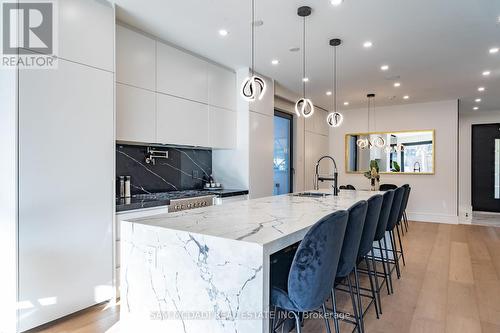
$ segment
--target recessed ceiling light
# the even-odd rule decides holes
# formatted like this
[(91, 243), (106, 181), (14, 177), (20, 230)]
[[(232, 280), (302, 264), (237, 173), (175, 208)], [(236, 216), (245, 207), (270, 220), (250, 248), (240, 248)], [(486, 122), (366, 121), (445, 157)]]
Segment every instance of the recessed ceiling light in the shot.
[(218, 33), (219, 33), (220, 36), (224, 37), (228, 35), (228, 31), (224, 29), (220, 29)]
[(271, 61), (272, 65), (278, 65), (279, 64), (279, 60), (275, 59), (274, 59)]
[(481, 92), (485, 91), (485, 87), (480, 87), (479, 86), (478, 91)]
[(490, 54), (494, 54), (498, 53), (500, 49), (497, 47), (493, 47), (495, 48), (491, 48), (489, 51)]
[(397, 82), (395, 82), (394, 85), (394, 87), (400, 87), (401, 85), (401, 83)]
[(345, 105), (343, 106), (348, 106), (349, 105), (349, 101), (348, 103), (347, 101), (343, 103)]
[(338, 6), (342, 4), (343, 0), (330, 0), (330, 3), (334, 6)]
[(406, 95), (402, 97), (404, 98), (403, 99), (407, 100), (410, 98), (408, 97), (410, 96)]
[(305, 77), (301, 80), (304, 82), (308, 82), (309, 80), (309, 78), (307, 77)]
[(371, 41), (367, 41), (363, 43), (363, 47), (368, 48), (370, 48), (374, 45), (373, 44)]
[(326, 94), (327, 96), (331, 96), (332, 94), (332, 92), (331, 91), (327, 91)]
[(383, 65), (379, 68), (383, 71), (387, 71), (389, 68), (389, 66), (387, 65)]
[(492, 73), (489, 71), (485, 71), (481, 74), (484, 76), (488, 76)]
[(478, 110), (480, 108), (476, 106), (472, 108), (474, 109), (472, 110)]
[(476, 104), (477, 103), (480, 103), (482, 100), (479, 98), (475, 99)]

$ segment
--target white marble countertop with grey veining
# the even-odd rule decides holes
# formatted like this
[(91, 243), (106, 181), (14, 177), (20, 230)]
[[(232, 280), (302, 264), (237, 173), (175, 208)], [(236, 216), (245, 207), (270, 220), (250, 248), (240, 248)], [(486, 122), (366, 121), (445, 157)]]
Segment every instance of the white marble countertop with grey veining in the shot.
[[(338, 196), (312, 197), (300, 197), (289, 194), (235, 202), (225, 204), (154, 216), (124, 221), (149, 225), (196, 234), (259, 244), (265, 248), (265, 252), (272, 253), (301, 240), (309, 228), (317, 221), (333, 211), (346, 209), (356, 202), (367, 199), (374, 195), (384, 193), (371, 191), (356, 191), (342, 190)], [(318, 192), (331, 193), (327, 189)]]

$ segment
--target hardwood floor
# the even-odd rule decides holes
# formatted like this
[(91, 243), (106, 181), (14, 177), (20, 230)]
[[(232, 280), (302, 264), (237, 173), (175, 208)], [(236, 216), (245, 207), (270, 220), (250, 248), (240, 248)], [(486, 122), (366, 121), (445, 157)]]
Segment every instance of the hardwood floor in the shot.
[[(500, 228), (474, 225), (453, 225), (410, 222), (410, 232), (403, 237), (406, 260), (406, 266), (402, 268), (402, 276), (400, 280), (394, 279), (394, 295), (388, 295), (384, 288), (382, 295), (383, 314), (380, 319), (376, 320), (373, 306), (366, 315), (365, 331), (369, 333), (421, 333), (446, 332), (487, 333), (500, 332)], [(119, 332), (119, 304), (95, 307), (49, 326), (32, 332), (57, 333), (75, 332), (84, 333)], [(324, 324), (322, 320), (310, 320), (305, 322), (304, 333), (324, 332)], [(337, 292), (340, 308), (344, 310), (350, 310), (347, 295)], [(352, 332), (352, 325), (342, 323), (342, 332)], [(362, 283), (368, 285), (366, 279)]]

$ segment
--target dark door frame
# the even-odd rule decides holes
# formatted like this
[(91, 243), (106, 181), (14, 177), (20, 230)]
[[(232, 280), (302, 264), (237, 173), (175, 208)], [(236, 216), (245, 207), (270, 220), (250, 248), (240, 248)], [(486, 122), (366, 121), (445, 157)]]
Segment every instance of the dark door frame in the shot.
[(289, 141), (290, 163), (290, 177), (289, 182), (290, 188), (290, 193), (294, 193), (293, 192), (294, 185), (293, 182), (295, 171), (294, 167), (293, 158), (294, 154), (293, 153), (294, 149), (293, 148), (293, 144), (294, 126), (293, 115), (287, 112), (282, 111), (276, 108), (274, 110), (274, 116), (276, 116), (290, 120), (290, 130)]

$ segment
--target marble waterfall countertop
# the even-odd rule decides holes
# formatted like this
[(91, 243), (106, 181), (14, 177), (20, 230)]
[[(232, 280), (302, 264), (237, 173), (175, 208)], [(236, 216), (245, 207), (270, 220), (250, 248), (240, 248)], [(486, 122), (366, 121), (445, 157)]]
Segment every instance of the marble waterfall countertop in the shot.
[(131, 220), (130, 222), (165, 228), (197, 234), (211, 236), (240, 241), (255, 243), (263, 246), (266, 253), (273, 253), (289, 245), (301, 240), (309, 228), (317, 221), (333, 211), (346, 209), (358, 201), (367, 199), (375, 194), (379, 194), (383, 192), (341, 190), (339, 196), (332, 196), (330, 190), (310, 191), (327, 194), (323, 197), (303, 197), (290, 194), (243, 201), (167, 214)]

